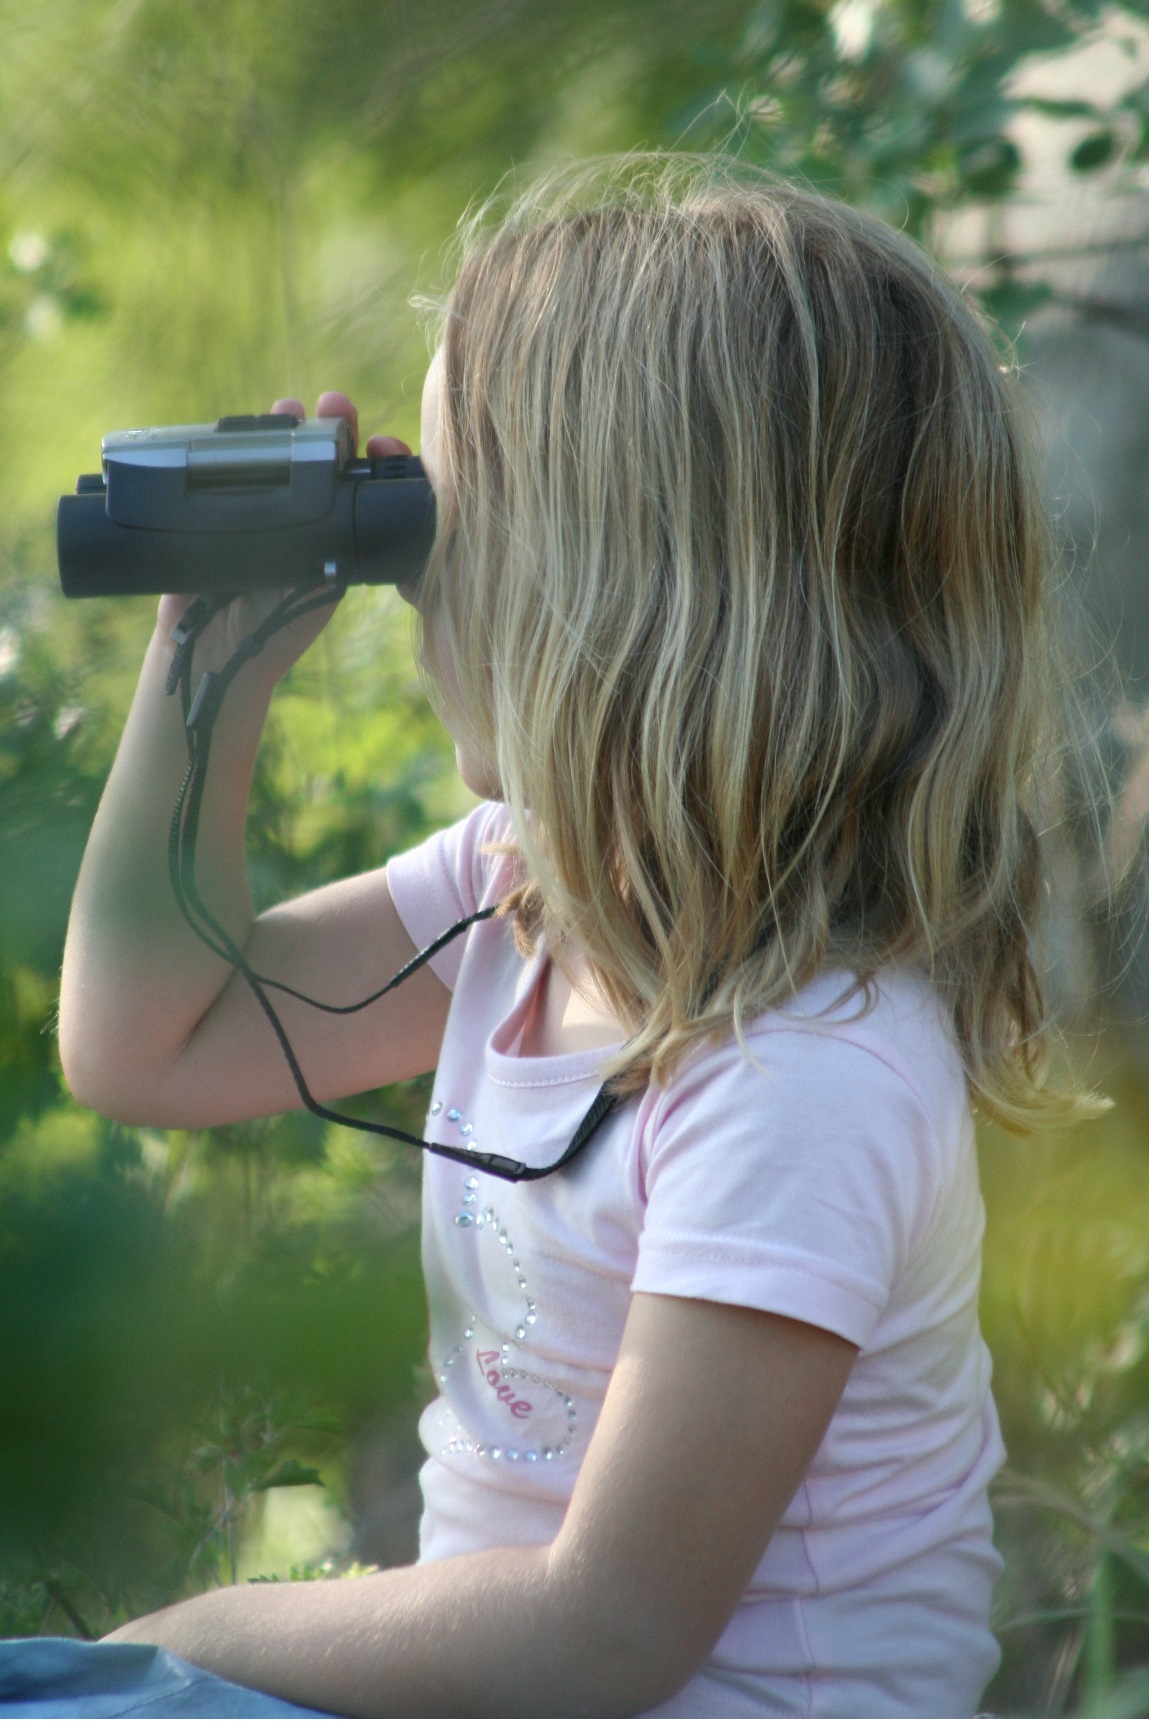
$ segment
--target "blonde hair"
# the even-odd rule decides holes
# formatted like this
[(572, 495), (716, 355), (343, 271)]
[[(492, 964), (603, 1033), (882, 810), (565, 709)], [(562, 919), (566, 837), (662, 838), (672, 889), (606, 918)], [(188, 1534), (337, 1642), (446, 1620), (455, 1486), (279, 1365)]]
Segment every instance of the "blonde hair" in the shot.
[(1035, 765), (1051, 734), (1058, 668), (1048, 611), (1047, 544), (1013, 379), (972, 307), (912, 242), (853, 209), (713, 161), (643, 157), (555, 176), (516, 201), (499, 222), (472, 221), (443, 323), (441, 534), (426, 582), (424, 655), (432, 679), (496, 771), (513, 818), (524, 875), (512, 901), (521, 942), (578, 946), (631, 1037), (612, 1072), (623, 1090), (661, 1079), (700, 1039), (734, 1033), (831, 966), (866, 987), (886, 964), (921, 964), (948, 1001), (974, 1101), (1008, 1125), (1071, 1116), (1092, 1103), (1046, 1087), (1050, 1030), (1032, 944), (1044, 887), (1033, 803)]

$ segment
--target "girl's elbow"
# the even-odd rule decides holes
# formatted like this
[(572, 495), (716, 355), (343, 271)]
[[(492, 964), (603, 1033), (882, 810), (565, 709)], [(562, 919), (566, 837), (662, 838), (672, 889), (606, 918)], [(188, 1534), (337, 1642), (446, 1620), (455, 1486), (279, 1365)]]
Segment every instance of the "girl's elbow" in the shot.
[(73, 1099), (81, 1106), (126, 1127), (162, 1126), (142, 1096), (125, 1090), (123, 1085), (109, 1080), (105, 1071), (96, 1063), (88, 1061), (72, 1048), (67, 1053), (61, 1041), (61, 1065), (65, 1083)]
[(78, 1026), (62, 1010), (57, 1034), (62, 1075), (72, 1098), (80, 1105), (127, 1127), (176, 1127), (162, 1116), (161, 1087), (154, 1073), (133, 1069), (131, 1060)]
[(573, 1660), (583, 1692), (579, 1712), (595, 1715), (640, 1715), (671, 1698), (686, 1685), (702, 1665), (712, 1644), (701, 1639), (695, 1619), (682, 1619), (672, 1604), (659, 1594), (643, 1594), (631, 1584), (615, 1583), (611, 1574), (584, 1574), (564, 1606), (568, 1619), (576, 1623)]
[(639, 1622), (619, 1630), (602, 1630), (588, 1634), (583, 1667), (592, 1671), (593, 1689), (588, 1693), (584, 1713), (603, 1716), (642, 1715), (670, 1699), (686, 1685), (705, 1660), (705, 1651), (683, 1650), (690, 1633), (680, 1634), (668, 1628), (645, 1629)]
[(58, 1047), (63, 1078), (72, 1097), (79, 1105), (111, 1116), (105, 1105), (107, 1082), (100, 1057), (94, 1056), (85, 1036), (74, 1024), (65, 1010), (61, 1009), (58, 1027)]

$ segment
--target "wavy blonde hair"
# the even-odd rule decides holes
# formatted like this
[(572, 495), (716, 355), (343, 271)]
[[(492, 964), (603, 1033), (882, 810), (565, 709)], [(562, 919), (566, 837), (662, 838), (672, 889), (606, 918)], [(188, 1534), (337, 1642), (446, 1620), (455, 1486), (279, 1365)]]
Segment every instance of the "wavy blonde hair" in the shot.
[(512, 899), (520, 942), (578, 946), (631, 1037), (612, 1074), (624, 1090), (659, 1079), (703, 1037), (727, 1036), (831, 966), (867, 985), (886, 964), (921, 964), (948, 1001), (975, 1103), (1013, 1127), (1096, 1108), (1046, 1084), (1050, 1029), (1032, 946), (1044, 889), (1033, 802), (1035, 766), (1052, 735), (1058, 666), (1049, 611), (1047, 543), (1014, 378), (973, 308), (914, 243), (854, 209), (711, 160), (635, 157), (550, 177), (492, 222), (486, 210), (465, 229), (458, 275), (444, 313), (440, 535), (423, 596), (425, 660), (433, 682), (497, 773), (517, 830), (524, 880)]

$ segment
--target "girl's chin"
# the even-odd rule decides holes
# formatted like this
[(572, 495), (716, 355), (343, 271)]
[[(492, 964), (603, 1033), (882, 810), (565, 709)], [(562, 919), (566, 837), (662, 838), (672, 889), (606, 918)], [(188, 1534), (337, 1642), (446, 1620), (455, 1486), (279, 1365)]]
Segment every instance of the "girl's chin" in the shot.
[(460, 746), (456, 746), (456, 759), (459, 775), (466, 788), (481, 799), (499, 801), (504, 799), (502, 788), (492, 767), (485, 761), (476, 759)]

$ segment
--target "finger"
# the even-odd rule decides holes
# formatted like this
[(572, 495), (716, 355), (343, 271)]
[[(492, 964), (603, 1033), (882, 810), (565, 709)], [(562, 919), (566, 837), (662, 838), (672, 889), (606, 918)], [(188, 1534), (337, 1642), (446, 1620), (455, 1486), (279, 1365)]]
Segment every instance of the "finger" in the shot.
[(339, 391), (327, 391), (319, 396), (316, 408), (316, 416), (321, 418), (330, 417), (342, 417), (349, 423), (353, 445), (358, 445), (358, 419), (357, 410), (346, 394)]
[(306, 416), (304, 407), (301, 401), (293, 397), (276, 400), (271, 410), (273, 414), (290, 413), (302, 421)]
[(406, 443), (397, 437), (387, 435), (377, 434), (370, 437), (367, 442), (365, 452), (370, 458), (379, 458), (395, 455), (410, 455), (412, 451)]

